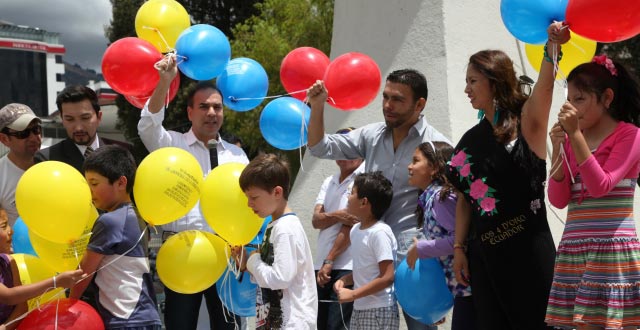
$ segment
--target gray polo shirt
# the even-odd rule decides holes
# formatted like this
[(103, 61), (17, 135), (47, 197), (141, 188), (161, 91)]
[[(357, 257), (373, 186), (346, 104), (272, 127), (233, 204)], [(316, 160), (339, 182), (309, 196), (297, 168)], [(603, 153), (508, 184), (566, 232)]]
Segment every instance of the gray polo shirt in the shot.
[(325, 134), (322, 140), (317, 144), (309, 149), (312, 155), (321, 158), (337, 160), (338, 159), (365, 158), (365, 172), (381, 171), (392, 182), (394, 195), (390, 207), (382, 218), (391, 228), (396, 238), (402, 232), (416, 227), (415, 210), (417, 205), (418, 189), (408, 185), (408, 166), (412, 159), (413, 154), (417, 146), (423, 142), (432, 141), (441, 141), (452, 144), (444, 135), (428, 124), (425, 117), (421, 115), (418, 121), (410, 130), (407, 136), (401, 143), (395, 152), (393, 148), (392, 130), (387, 128), (385, 122), (373, 123), (362, 127), (345, 134)]

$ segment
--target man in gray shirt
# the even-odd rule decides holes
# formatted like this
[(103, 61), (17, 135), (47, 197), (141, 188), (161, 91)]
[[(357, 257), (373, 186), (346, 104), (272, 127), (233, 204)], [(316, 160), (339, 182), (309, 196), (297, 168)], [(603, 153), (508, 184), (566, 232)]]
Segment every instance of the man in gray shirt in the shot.
[[(308, 90), (309, 103), (311, 107), (311, 115), (308, 128), (308, 144), (311, 154), (319, 158), (334, 159), (352, 159), (361, 158), (365, 159), (365, 172), (381, 171), (392, 182), (394, 195), (390, 207), (382, 218), (392, 229), (398, 242), (398, 258), (402, 261), (413, 239), (419, 233), (416, 229), (417, 223), (414, 212), (417, 206), (418, 190), (408, 184), (408, 166), (412, 159), (414, 151), (420, 143), (430, 141), (442, 141), (452, 144), (445, 136), (428, 124), (422, 112), (427, 102), (428, 91), (426, 78), (418, 71), (411, 69), (393, 71), (387, 77), (383, 95), (383, 108), (384, 122), (373, 123), (354, 130), (346, 134), (324, 134), (324, 105), (328, 95), (323, 82), (318, 81)], [(436, 329), (415, 321), (405, 314), (405, 318), (409, 330), (420, 329)]]

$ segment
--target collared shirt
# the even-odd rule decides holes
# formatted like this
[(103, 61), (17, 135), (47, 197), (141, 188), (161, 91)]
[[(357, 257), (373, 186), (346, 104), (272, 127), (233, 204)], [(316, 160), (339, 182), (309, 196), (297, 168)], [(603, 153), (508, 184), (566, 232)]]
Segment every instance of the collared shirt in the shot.
[[(328, 213), (344, 209), (346, 208), (348, 200), (355, 176), (364, 171), (364, 162), (340, 183), (340, 170), (332, 176), (326, 178), (316, 199), (316, 205), (323, 205), (324, 212)], [(324, 260), (330, 252), (337, 237), (342, 227), (342, 223), (339, 222), (335, 224), (319, 231), (317, 241), (317, 250), (314, 266), (316, 270), (320, 269)], [(347, 249), (335, 258), (333, 265), (334, 270), (352, 270), (352, 260), (351, 249), (350, 245)]]
[[(94, 140), (90, 146), (91, 146), (94, 151), (98, 149), (100, 147), (99, 140), (97, 132)], [(75, 144), (78, 149), (83, 156), (88, 146), (86, 145), (81, 145)]]
[[(193, 155), (200, 165), (203, 171), (203, 178), (206, 177), (211, 170), (211, 166), (208, 146), (197, 139), (192, 130), (185, 133), (172, 131), (168, 131), (161, 125), (164, 118), (164, 108), (154, 114), (148, 111), (146, 104), (141, 113), (141, 117), (138, 126), (138, 132), (143, 143), (150, 153), (162, 147), (176, 147), (187, 151)], [(175, 221), (162, 226), (165, 231), (170, 231), (177, 232), (187, 230), (201, 230), (213, 232), (201, 213), (199, 201), (187, 215)], [(250, 162), (242, 149), (225, 141), (218, 137), (217, 151), (219, 164), (234, 162), (245, 164)]]
[(414, 213), (417, 206), (418, 189), (408, 184), (408, 171), (407, 167), (411, 162), (415, 149), (420, 143), (430, 141), (440, 141), (452, 144), (447, 138), (428, 123), (422, 114), (419, 119), (410, 129), (408, 134), (394, 152), (392, 130), (388, 128), (384, 122), (374, 123), (362, 127), (345, 134), (325, 134), (320, 142), (309, 149), (312, 155), (320, 158), (333, 159), (346, 159), (365, 158), (365, 172), (382, 171), (385, 177), (390, 180), (393, 186), (394, 197), (389, 208), (382, 218), (391, 228), (396, 238), (401, 232), (415, 228), (417, 224)]

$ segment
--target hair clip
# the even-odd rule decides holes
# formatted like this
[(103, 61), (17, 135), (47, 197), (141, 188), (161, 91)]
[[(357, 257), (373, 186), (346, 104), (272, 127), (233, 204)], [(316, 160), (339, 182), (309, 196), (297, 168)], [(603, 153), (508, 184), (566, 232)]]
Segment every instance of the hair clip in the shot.
[(613, 76), (617, 76), (617, 70), (612, 60), (605, 55), (604, 54), (602, 55), (594, 56), (592, 60), (592, 62), (594, 62), (605, 67)]

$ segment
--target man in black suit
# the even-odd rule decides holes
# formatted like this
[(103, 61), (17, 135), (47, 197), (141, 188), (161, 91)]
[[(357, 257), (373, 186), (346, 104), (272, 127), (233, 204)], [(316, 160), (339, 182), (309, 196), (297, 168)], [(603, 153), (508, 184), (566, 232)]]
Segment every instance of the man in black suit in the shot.
[(122, 142), (98, 137), (97, 130), (100, 123), (102, 114), (96, 93), (91, 89), (84, 86), (77, 85), (67, 87), (57, 96), (56, 103), (62, 119), (62, 123), (67, 133), (68, 137), (64, 140), (48, 148), (40, 150), (35, 156), (36, 163), (41, 161), (52, 160), (64, 162), (74, 167), (84, 175), (82, 168), (84, 160), (87, 155), (103, 145), (110, 144), (118, 144), (130, 150), (130, 145)]

